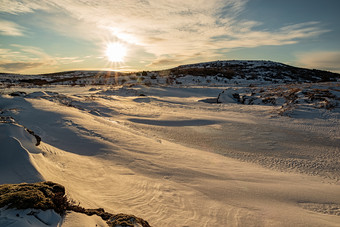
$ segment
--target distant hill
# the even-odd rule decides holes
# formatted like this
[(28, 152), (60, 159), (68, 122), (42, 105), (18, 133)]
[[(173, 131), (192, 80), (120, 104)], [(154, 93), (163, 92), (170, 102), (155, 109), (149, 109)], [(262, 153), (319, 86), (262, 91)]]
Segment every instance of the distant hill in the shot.
[(184, 65), (171, 69), (172, 72), (178, 74), (205, 75), (216, 75), (230, 79), (237, 77), (248, 80), (261, 79), (268, 81), (301, 82), (335, 81), (340, 78), (340, 74), (320, 70), (300, 68), (276, 62), (268, 61), (259, 61), (233, 60), (231, 61), (216, 61), (203, 63)]
[(208, 86), (221, 85), (233, 83), (235, 84), (252, 83), (259, 83), (268, 84), (275, 83), (320, 82), (332, 82), (340, 81), (340, 74), (321, 70), (300, 68), (276, 62), (268, 61), (242, 60), (232, 60), (230, 61), (217, 61), (193, 64), (183, 65), (171, 69), (156, 71), (148, 71), (128, 73), (109, 71), (72, 71), (35, 75), (0, 73), (0, 82), (3, 86), (22, 85), (90, 85), (114, 85), (131, 84), (160, 85), (164, 84), (169, 85), (173, 84), (184, 85), (201, 85)]

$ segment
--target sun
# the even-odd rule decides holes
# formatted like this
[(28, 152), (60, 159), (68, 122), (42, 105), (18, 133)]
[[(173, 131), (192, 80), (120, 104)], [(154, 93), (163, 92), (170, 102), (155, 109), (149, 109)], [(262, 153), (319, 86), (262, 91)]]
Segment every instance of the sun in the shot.
[(106, 51), (106, 56), (108, 57), (109, 61), (114, 62), (123, 62), (126, 55), (127, 49), (124, 45), (118, 42), (114, 42), (107, 44)]

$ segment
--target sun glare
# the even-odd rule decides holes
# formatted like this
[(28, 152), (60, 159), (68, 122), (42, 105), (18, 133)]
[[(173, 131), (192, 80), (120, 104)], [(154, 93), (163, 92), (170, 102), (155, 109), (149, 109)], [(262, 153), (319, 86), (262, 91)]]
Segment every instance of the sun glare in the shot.
[(118, 42), (108, 43), (106, 50), (106, 56), (108, 57), (109, 61), (114, 62), (123, 62), (126, 55), (127, 50), (125, 46), (122, 44)]

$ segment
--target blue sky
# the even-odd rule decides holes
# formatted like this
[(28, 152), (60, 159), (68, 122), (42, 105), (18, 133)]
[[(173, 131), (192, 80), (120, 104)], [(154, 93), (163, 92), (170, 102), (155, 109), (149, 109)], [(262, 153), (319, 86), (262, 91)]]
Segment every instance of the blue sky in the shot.
[[(340, 72), (340, 13), (340, 0), (287, 0), (283, 1), (275, 0), (188, 0), (184, 1), (174, 0), (97, 0), (38, 0), (0, 0), (0, 72), (41, 73), (71, 70), (149, 70), (170, 68), (182, 64), (218, 60), (244, 59), (277, 61), (301, 67), (314, 68)], [(106, 52), (107, 44), (117, 42), (126, 47), (126, 54), (122, 62), (109, 62)]]

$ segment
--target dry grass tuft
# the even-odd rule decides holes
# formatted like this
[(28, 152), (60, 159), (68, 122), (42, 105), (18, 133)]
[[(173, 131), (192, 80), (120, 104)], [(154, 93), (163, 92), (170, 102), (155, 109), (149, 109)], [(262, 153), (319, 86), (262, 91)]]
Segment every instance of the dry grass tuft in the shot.
[(65, 188), (61, 185), (52, 182), (46, 181), (48, 182), (41, 182), (33, 184), (24, 183), (20, 184), (8, 184), (0, 185), (0, 207), (8, 206), (8, 208), (25, 209), (31, 208), (44, 210), (51, 209), (55, 210), (58, 214), (64, 214), (67, 207), (68, 201), (65, 195)]

